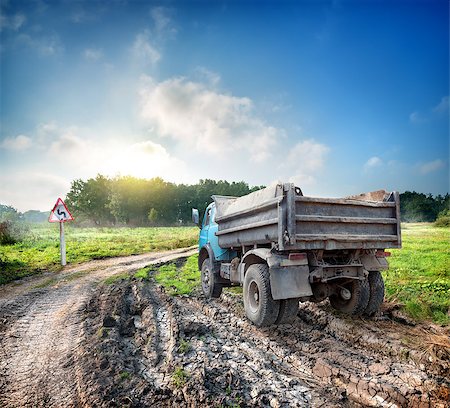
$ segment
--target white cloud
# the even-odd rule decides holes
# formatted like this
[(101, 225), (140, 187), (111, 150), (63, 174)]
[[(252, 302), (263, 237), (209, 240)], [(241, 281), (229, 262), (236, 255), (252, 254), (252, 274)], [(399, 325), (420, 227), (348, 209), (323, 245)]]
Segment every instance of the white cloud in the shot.
[(163, 137), (169, 137), (188, 148), (218, 156), (239, 151), (246, 151), (252, 161), (261, 162), (271, 155), (272, 149), (283, 132), (267, 124), (255, 114), (252, 102), (249, 98), (234, 96), (218, 92), (207, 85), (202, 83), (189, 81), (184, 78), (173, 78), (156, 84), (150, 77), (144, 77), (140, 93), (142, 106), (141, 113), (143, 119), (153, 126), (157, 134)]
[(443, 98), (442, 96), (440, 103), (433, 107), (433, 112), (441, 114), (442, 113), (447, 113), (448, 115), (449, 109), (449, 96), (444, 96)]
[(416, 124), (421, 123), (427, 120), (423, 117), (417, 112), (414, 112), (410, 114), (409, 117), (410, 122)]
[(87, 60), (93, 61), (97, 61), (103, 58), (103, 54), (102, 50), (93, 48), (88, 48), (83, 51), (83, 57)]
[(24, 150), (29, 149), (32, 145), (33, 143), (31, 138), (27, 136), (23, 135), (18, 135), (18, 136), (10, 138), (6, 138), (1, 144), (0, 142), (0, 148), (6, 149), (9, 150)]
[(64, 197), (70, 188), (70, 182), (66, 178), (50, 173), (37, 171), (34, 169), (29, 171), (14, 173), (8, 173), (0, 176), (0, 195), (3, 203), (12, 205), (20, 211), (24, 211), (32, 209), (46, 210), (50, 211), (53, 205), (58, 197)]
[(144, 30), (143, 32), (138, 34), (135, 39), (134, 43), (132, 47), (132, 51), (135, 58), (144, 64), (149, 64), (153, 65), (160, 60), (161, 56), (160, 52), (156, 48), (150, 41), (150, 30)]
[(174, 35), (178, 32), (173, 26), (173, 22), (170, 16), (172, 10), (166, 7), (158, 6), (159, 7), (154, 7), (150, 10), (150, 14), (152, 18), (154, 23), (155, 31), (159, 37), (160, 36)]
[(449, 115), (449, 96), (444, 96), (437, 105), (431, 108), (426, 112), (420, 112), (416, 111), (410, 114), (409, 117), (410, 122), (414, 124), (418, 124), (422, 123), (427, 122), (433, 119), (436, 119), (442, 115)]
[(206, 80), (210, 85), (214, 87), (219, 84), (219, 83), (221, 79), (220, 75), (215, 72), (211, 71), (204, 67), (197, 67), (195, 71), (198, 75), (201, 80)]
[(420, 165), (419, 168), (420, 173), (424, 174), (428, 174), (436, 171), (440, 169), (445, 167), (445, 163), (443, 160), (437, 159)]
[(26, 20), (26, 16), (22, 13), (18, 13), (14, 15), (8, 16), (3, 13), (0, 13), (0, 31), (6, 30), (7, 29), (15, 31), (17, 31), (25, 24)]
[(369, 169), (381, 166), (383, 163), (382, 159), (376, 156), (372, 156), (374, 157), (369, 158), (365, 164), (364, 163), (364, 168), (365, 170), (369, 170)]
[(286, 162), (281, 166), (287, 168), (292, 175), (289, 177), (289, 181), (293, 182), (297, 185), (301, 186), (308, 185), (314, 185), (316, 181), (316, 175), (323, 169), (326, 157), (330, 149), (325, 145), (317, 142), (312, 139), (308, 139), (297, 143), (294, 147), (289, 149), (289, 154), (287, 155)]
[(59, 38), (55, 33), (50, 35), (39, 37), (33, 37), (27, 34), (20, 34), (16, 40), (19, 44), (23, 44), (28, 47), (36, 51), (39, 55), (44, 56), (50, 56), (58, 54), (63, 51), (63, 47)]
[(76, 155), (77, 158), (81, 158), (80, 153), (83, 153), (87, 146), (87, 142), (79, 137), (75, 135), (76, 128), (70, 128), (57, 139), (52, 142), (49, 149), (49, 153), (55, 156), (59, 156)]

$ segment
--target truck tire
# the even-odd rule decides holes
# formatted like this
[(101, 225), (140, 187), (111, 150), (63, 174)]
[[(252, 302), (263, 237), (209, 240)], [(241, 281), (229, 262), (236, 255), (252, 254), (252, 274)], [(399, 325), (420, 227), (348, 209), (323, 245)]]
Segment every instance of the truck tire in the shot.
[(295, 319), (298, 313), (299, 305), (299, 298), (293, 298), (291, 299), (286, 299), (280, 300), (280, 307), (278, 317), (274, 324), (292, 324)]
[(210, 258), (208, 258), (203, 261), (201, 271), (201, 278), (202, 290), (206, 298), (217, 298), (221, 296), (222, 290), (222, 285), (217, 282), (217, 277), (212, 265)]
[(369, 287), (370, 293), (368, 305), (363, 313), (368, 316), (372, 316), (377, 313), (384, 299), (384, 283), (382, 275), (379, 271), (370, 271), (368, 277)]
[(366, 309), (369, 302), (370, 292), (369, 283), (367, 279), (362, 280), (352, 279), (338, 286), (338, 290), (347, 289), (350, 295), (350, 299), (346, 299), (340, 294), (333, 294), (329, 299), (333, 308), (344, 313), (352, 315), (361, 315)]
[(249, 266), (244, 279), (243, 290), (244, 302), (244, 306), (247, 317), (258, 327), (268, 326), (274, 324), (279, 314), (280, 302), (276, 301), (272, 298), (269, 274), (269, 269), (267, 264), (253, 264)]

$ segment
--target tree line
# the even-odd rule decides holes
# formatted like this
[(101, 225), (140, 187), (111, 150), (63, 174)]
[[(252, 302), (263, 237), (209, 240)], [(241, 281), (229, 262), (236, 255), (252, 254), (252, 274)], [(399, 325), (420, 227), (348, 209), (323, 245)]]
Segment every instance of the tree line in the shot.
[[(169, 183), (160, 178), (146, 179), (141, 179), (129, 176), (123, 177), (110, 178), (100, 175), (96, 177), (85, 181), (80, 179), (73, 181), (70, 191), (67, 195), (66, 201), (78, 221), (89, 221), (99, 225), (130, 225), (134, 226), (157, 225), (190, 224), (191, 220), (191, 208), (197, 208), (202, 212), (211, 201), (211, 195), (215, 194), (219, 195), (242, 196), (265, 186), (251, 186), (242, 181), (238, 182), (219, 181), (207, 179), (201, 180), (196, 184), (190, 185)], [(444, 196), (419, 193), (407, 191), (401, 194), (401, 220), (409, 222), (432, 222), (436, 220), (438, 214), (448, 209), (450, 204), (450, 197), (448, 193)]]
[(160, 178), (142, 179), (129, 176), (110, 178), (100, 175), (86, 181), (79, 179), (72, 182), (71, 188), (66, 197), (66, 203), (77, 221), (82, 223), (91, 222), (97, 225), (127, 225), (134, 226), (191, 224), (191, 208), (197, 208), (202, 212), (211, 201), (211, 195), (242, 196), (265, 186), (257, 186), (251, 187), (243, 181), (237, 182), (219, 181), (207, 179), (201, 180), (196, 184), (190, 185), (167, 182)]
[[(197, 208), (202, 212), (211, 201), (211, 195), (215, 194), (219, 195), (242, 196), (265, 186), (251, 186), (242, 181), (238, 182), (219, 181), (207, 179), (201, 180), (196, 184), (190, 185), (169, 183), (160, 178), (146, 179), (141, 179), (129, 176), (110, 178), (98, 174), (96, 177), (85, 180), (78, 179), (73, 181), (65, 200), (76, 220), (75, 225), (99, 225), (103, 226), (114, 225), (143, 226), (191, 225), (191, 208)], [(433, 196), (433, 195), (407, 191), (400, 194), (401, 204), (401, 220), (408, 222), (432, 222), (436, 220), (439, 214), (450, 217), (450, 194)], [(22, 213), (10, 206), (0, 205), (0, 222), (11, 224), (21, 220), (26, 223), (39, 222), (45, 222), (48, 218), (48, 212), (30, 211)]]

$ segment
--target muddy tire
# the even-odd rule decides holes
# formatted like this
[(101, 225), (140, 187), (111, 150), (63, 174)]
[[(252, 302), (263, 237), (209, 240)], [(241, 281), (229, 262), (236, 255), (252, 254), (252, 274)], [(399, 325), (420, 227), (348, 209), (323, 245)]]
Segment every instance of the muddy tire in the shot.
[(209, 258), (208, 258), (203, 261), (201, 271), (201, 278), (202, 290), (206, 298), (217, 298), (221, 296), (222, 290), (222, 285), (217, 282), (217, 277), (211, 262)]
[(378, 271), (369, 272), (368, 280), (370, 293), (368, 305), (363, 313), (368, 316), (372, 316), (377, 313), (384, 299), (384, 282), (381, 273)]
[(272, 298), (269, 275), (269, 269), (267, 264), (254, 264), (249, 266), (244, 279), (243, 291), (244, 301), (244, 306), (247, 317), (258, 327), (268, 326), (274, 324), (278, 317), (280, 306), (280, 301), (276, 301)]
[(279, 313), (275, 324), (292, 324), (295, 319), (298, 313), (299, 305), (299, 298), (294, 298), (292, 299), (286, 299), (280, 300), (280, 304)]
[(338, 292), (342, 292), (345, 288), (350, 297), (346, 299), (340, 293), (330, 296), (330, 305), (337, 310), (350, 315), (361, 315), (366, 309), (369, 303), (370, 291), (369, 283), (367, 279), (362, 280), (352, 279), (339, 285)]

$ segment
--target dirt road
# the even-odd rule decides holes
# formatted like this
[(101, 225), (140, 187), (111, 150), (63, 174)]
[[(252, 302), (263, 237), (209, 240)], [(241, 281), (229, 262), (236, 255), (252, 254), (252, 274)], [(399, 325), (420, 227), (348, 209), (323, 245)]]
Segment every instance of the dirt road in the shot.
[(262, 329), (255, 328), (245, 318), (240, 294), (224, 293), (220, 299), (208, 301), (198, 292), (191, 296), (171, 297), (151, 280), (129, 279), (107, 285), (100, 283), (107, 277), (117, 273), (130, 272), (150, 264), (188, 256), (193, 250), (180, 250), (167, 253), (153, 254), (91, 262), (68, 269), (56, 279), (48, 276), (5, 287), (0, 296), (0, 406), (10, 407), (29, 406), (154, 406), (315, 407), (324, 406), (445, 407), (450, 395), (448, 332), (435, 326), (413, 327), (389, 319), (374, 321), (347, 318), (332, 313), (328, 306), (304, 303), (294, 324)]

